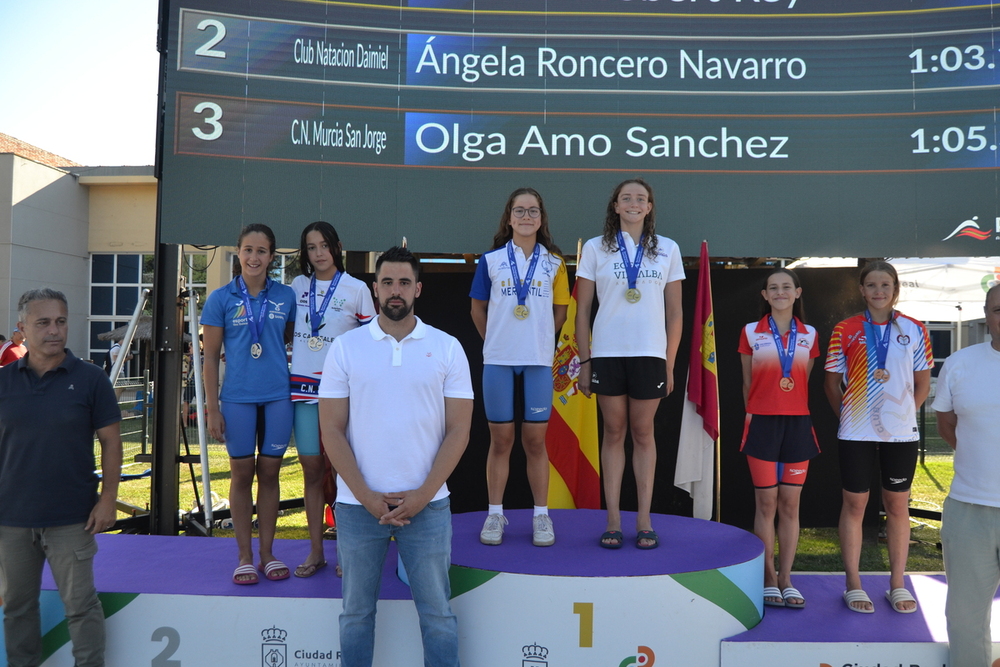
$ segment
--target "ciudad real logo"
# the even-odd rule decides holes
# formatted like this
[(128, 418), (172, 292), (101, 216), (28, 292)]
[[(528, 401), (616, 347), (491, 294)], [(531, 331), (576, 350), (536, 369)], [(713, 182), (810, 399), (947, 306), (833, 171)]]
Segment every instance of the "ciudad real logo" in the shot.
[(625, 657), (621, 662), (619, 667), (652, 667), (655, 662), (655, 655), (652, 649), (646, 646), (638, 646), (636, 654)]
[(946, 241), (955, 237), (967, 237), (982, 241), (988, 239), (995, 234), (1000, 240), (1000, 217), (996, 217), (995, 227), (991, 230), (988, 226), (985, 228), (981, 227), (979, 221), (979, 216), (975, 216), (958, 224), (950, 234), (941, 240)]

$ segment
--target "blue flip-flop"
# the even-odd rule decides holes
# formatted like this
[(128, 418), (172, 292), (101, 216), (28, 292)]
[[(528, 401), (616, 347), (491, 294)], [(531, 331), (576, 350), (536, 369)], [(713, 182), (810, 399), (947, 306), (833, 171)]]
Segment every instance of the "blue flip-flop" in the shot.
[[(659, 545), (659, 538), (657, 534), (654, 530), (641, 530), (637, 532), (636, 543), (636, 548), (644, 550), (656, 549)], [(651, 540), (652, 544), (643, 545), (639, 543), (643, 540)]]
[[(607, 531), (602, 534), (599, 543), (601, 547), (609, 549), (620, 549), (623, 545), (624, 539), (622, 531), (614, 531)], [(609, 543), (604, 540), (617, 540), (617, 543)]]

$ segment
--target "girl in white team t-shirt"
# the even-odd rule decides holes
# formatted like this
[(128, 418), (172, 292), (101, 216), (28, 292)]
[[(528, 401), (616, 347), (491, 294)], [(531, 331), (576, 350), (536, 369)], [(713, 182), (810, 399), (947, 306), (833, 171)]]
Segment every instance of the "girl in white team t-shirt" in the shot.
[[(621, 183), (612, 194), (607, 207), (603, 236), (589, 240), (584, 246), (577, 269), (577, 294), (576, 335), (582, 367), (578, 385), (585, 395), (597, 394), (604, 422), (601, 455), (603, 484), (608, 511), (606, 532), (600, 538), (601, 547), (619, 549), (625, 541), (621, 530), (620, 495), (625, 462), (624, 439), (630, 427), (633, 443), (633, 468), (636, 480), (638, 502), (636, 546), (641, 549), (655, 549), (660, 539), (652, 528), (650, 514), (656, 458), (656, 447), (653, 422), (660, 400), (674, 389), (673, 369), (682, 331), (681, 281), (685, 276), (677, 243), (655, 234), (655, 209), (652, 188), (637, 177)], [(591, 342), (591, 315), (595, 293), (599, 301)]]
[(506, 519), (503, 515), (503, 497), (509, 473), (509, 459), (515, 436), (514, 384), (516, 376), (522, 377), (524, 402), (521, 436), (527, 459), (527, 476), (534, 500), (533, 545), (548, 546), (555, 542), (554, 531), (547, 507), (549, 468), (545, 439), (553, 392), (552, 365), (556, 334), (565, 320), (570, 296), (565, 265), (550, 237), (547, 216), (541, 196), (533, 188), (519, 188), (509, 196), (491, 250), (481, 256), (470, 294), (472, 319), (484, 341), (483, 397), (492, 438), (487, 461), (489, 511), (480, 537), (484, 544), (497, 545), (501, 543)]
[(371, 293), (367, 285), (345, 273), (342, 257), (342, 246), (336, 230), (328, 222), (318, 221), (306, 226), (301, 235), (299, 259), (302, 274), (292, 281), (297, 306), (293, 342), (291, 377), (291, 393), (294, 409), (294, 430), (296, 446), (304, 474), (304, 498), (311, 548), (309, 556), (295, 571), (297, 577), (310, 577), (326, 564), (323, 546), (323, 512), (325, 503), (323, 489), (324, 465), (319, 432), (317, 393), (327, 352), (336, 337), (345, 332), (367, 323), (375, 314)]

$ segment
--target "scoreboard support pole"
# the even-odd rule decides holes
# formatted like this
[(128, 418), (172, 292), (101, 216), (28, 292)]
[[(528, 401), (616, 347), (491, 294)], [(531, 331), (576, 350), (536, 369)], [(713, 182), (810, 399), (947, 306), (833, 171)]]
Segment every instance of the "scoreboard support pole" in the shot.
[(181, 249), (179, 245), (158, 243), (155, 255), (155, 273), (153, 330), (154, 368), (154, 395), (151, 496), (150, 535), (177, 535), (179, 528), (179, 466), (180, 408), (183, 350), (183, 317), (181, 293)]

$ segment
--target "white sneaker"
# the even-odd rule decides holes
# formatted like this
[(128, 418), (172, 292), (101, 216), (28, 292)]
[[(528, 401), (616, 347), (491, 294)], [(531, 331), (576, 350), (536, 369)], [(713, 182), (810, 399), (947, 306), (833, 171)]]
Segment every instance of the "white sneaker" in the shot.
[(550, 546), (554, 544), (555, 540), (554, 529), (552, 521), (548, 514), (544, 514), (533, 517), (533, 544), (536, 546)]
[(501, 514), (489, 514), (487, 517), (480, 535), (480, 540), (483, 544), (490, 545), (500, 545), (502, 542), (504, 527), (508, 522), (505, 516)]

